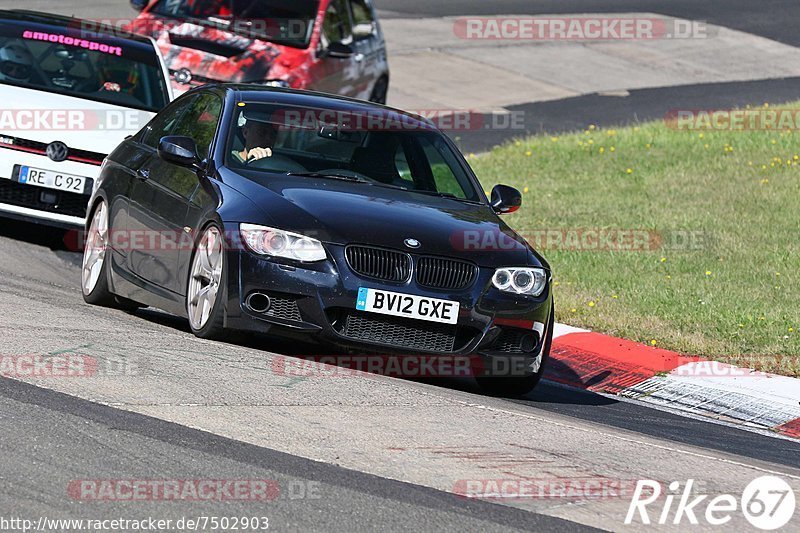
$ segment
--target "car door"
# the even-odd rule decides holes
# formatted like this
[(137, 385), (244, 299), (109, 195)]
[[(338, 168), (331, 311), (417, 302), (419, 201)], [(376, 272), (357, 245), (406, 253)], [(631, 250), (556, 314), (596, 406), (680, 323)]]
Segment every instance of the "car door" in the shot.
[(355, 96), (360, 79), (360, 64), (357, 60), (357, 54), (353, 54), (346, 57), (338, 57), (330, 50), (330, 44), (339, 43), (349, 46), (353, 46), (352, 24), (346, 0), (331, 0), (325, 13), (320, 34), (320, 40), (315, 60), (310, 67), (311, 81), (309, 89), (348, 96)]
[(194, 171), (165, 162), (158, 156), (157, 147), (161, 138), (166, 135), (182, 135), (194, 138), (201, 157), (206, 157), (218, 123), (222, 105), (220, 98), (210, 92), (189, 98), (178, 117), (161, 128), (153, 128), (144, 141), (153, 153), (137, 172), (139, 178), (131, 193), (131, 204), (128, 220), (129, 236), (133, 244), (129, 259), (130, 270), (153, 285), (177, 295), (184, 295), (186, 281), (177, 273), (182, 253), (189, 253), (193, 243), (191, 230), (184, 227), (191, 200), (200, 184), (199, 179)]
[(378, 36), (378, 28), (371, 6), (367, 0), (348, 0), (352, 19), (354, 59), (358, 69), (358, 81), (356, 85), (354, 97), (366, 100), (370, 99), (373, 87), (378, 79), (382, 75), (380, 58), (381, 48)]

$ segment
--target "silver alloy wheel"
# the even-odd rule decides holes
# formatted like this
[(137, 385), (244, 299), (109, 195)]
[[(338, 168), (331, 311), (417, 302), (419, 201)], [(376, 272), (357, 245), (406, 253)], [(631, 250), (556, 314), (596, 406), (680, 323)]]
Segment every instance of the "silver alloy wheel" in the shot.
[(221, 283), (223, 267), (223, 244), (219, 230), (215, 227), (209, 227), (201, 239), (193, 261), (187, 296), (189, 319), (194, 330), (200, 330), (207, 324), (217, 299)]
[(82, 286), (83, 294), (88, 296), (93, 292), (96, 287), (103, 269), (108, 243), (108, 212), (105, 202), (101, 202), (95, 211), (87, 238), (84, 253), (82, 271)]

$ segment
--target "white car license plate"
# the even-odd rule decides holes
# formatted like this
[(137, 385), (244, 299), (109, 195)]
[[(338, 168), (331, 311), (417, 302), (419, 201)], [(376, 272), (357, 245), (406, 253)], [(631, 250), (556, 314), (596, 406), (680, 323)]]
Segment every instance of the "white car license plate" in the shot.
[(68, 192), (80, 194), (84, 194), (88, 178), (63, 173), (54, 171), (46, 170), (25, 166), (21, 166), (18, 179), (19, 183), (33, 185)]
[(457, 324), (460, 304), (456, 302), (372, 289), (360, 288), (356, 305), (358, 310), (388, 315), (448, 324)]

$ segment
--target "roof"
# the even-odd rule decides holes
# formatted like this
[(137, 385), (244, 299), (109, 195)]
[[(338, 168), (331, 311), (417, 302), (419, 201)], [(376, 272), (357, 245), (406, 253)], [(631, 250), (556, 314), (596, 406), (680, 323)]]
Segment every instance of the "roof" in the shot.
[(214, 84), (204, 86), (199, 89), (217, 87), (215, 88), (237, 93), (237, 101), (273, 103), (308, 108), (324, 109), (339, 112), (344, 112), (368, 116), (392, 116), (400, 119), (412, 129), (417, 126), (421, 129), (429, 129), (433, 126), (433, 122), (421, 116), (398, 109), (366, 101), (338, 95), (318, 92), (272, 87), (254, 84)]

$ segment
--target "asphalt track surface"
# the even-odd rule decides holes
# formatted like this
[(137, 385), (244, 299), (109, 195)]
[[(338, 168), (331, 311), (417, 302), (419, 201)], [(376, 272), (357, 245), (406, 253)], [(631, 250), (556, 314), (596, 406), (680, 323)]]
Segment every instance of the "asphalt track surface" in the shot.
[(376, 0), (375, 4), (379, 9), (388, 10), (390, 15), (413, 17), (448, 16), (490, 16), (500, 14), (534, 15), (547, 14), (565, 14), (650, 12), (680, 18), (702, 21), (743, 31), (795, 46), (800, 46), (800, 34), (790, 21), (800, 20), (800, 4), (789, 0), (763, 0), (755, 2), (750, 0), (494, 0), (490, 1), (474, 0), (449, 0), (438, 2), (426, 0)]
[[(618, 460), (640, 461), (651, 471), (664, 471), (664, 477), (684, 475), (680, 465), (702, 455), (709, 470), (696, 469), (697, 478), (730, 468), (718, 476), (733, 485), (743, 473), (732, 464), (796, 477), (800, 471), (800, 443), (657, 410), (631, 402), (545, 384), (526, 399), (513, 401), (480, 397), (471, 381), (424, 382), (378, 379), (304, 383), (296, 393), (266, 384), (257, 397), (245, 387), (263, 378), (258, 368), (281, 354), (302, 354), (304, 349), (271, 344), (261, 339), (239, 339), (239, 343), (206, 345), (193, 339), (184, 322), (150, 309), (130, 314), (84, 306), (78, 286), (80, 256), (64, 248), (61, 233), (2, 219), (0, 229), (0, 331), (3, 354), (42, 353), (60, 347), (108, 343), (130, 347), (129, 355), (139, 357), (144, 373), (129, 380), (89, 382), (40, 381), (35, 384), (0, 379), (0, 516), (82, 518), (227, 516), (265, 514), (277, 531), (521, 530), (578, 531), (584, 526), (542, 514), (567, 515), (581, 511), (539, 504), (523, 508), (459, 498), (435, 487), (442, 471), (418, 472), (419, 458), (399, 459), (397, 464), (376, 464), (377, 439), (370, 433), (330, 437), (350, 444), (332, 451), (324, 445), (300, 439), (279, 424), (305, 423), (308, 435), (325, 425), (313, 412), (335, 418), (343, 435), (373, 415), (377, 433), (400, 432), (421, 440), (414, 430), (428, 416), (455, 432), (449, 408), (456, 401), (479, 407), (470, 414), (488, 411), (539, 421), (540, 432), (523, 435), (529, 446), (576, 463), (596, 466), (599, 472)], [(289, 491), (262, 508), (246, 503), (76, 502), (64, 490), (72, 479), (151, 479), (273, 479), (286, 486), (315, 483), (321, 498), (292, 498)], [(794, 7), (785, 2), (604, 2), (602, 10), (651, 11), (689, 18), (699, 18), (791, 43), (799, 37), (777, 29)], [(603, 122), (598, 106), (613, 120), (630, 120), (630, 101), (639, 101), (642, 118), (659, 114), (667, 96), (658, 89), (634, 92), (626, 99), (582, 97), (559, 108), (556, 101), (531, 108), (546, 131)], [(378, 7), (411, 15), (584, 12), (600, 10), (595, 2), (381, 2)], [(798, 80), (744, 83), (727, 93), (732, 104), (763, 100), (764, 90), (780, 96), (775, 101), (791, 99)], [(571, 449), (588, 434), (619, 440), (617, 457), (606, 455), (600, 446)], [(484, 423), (479, 431), (458, 436), (463, 442), (501, 440), (508, 437)], [(262, 427), (244, 424), (247, 409), (275, 417)], [(376, 410), (347, 417), (361, 397), (375, 402)], [(702, 103), (708, 89), (683, 87), (682, 98)], [(584, 518), (610, 531), (622, 529), (621, 520)], [(172, 415), (170, 409), (206, 408), (195, 418)], [(389, 416), (392, 407), (408, 401), (408, 417)], [(109, 17), (131, 14), (123, 2), (115, 2)], [(80, 7), (95, 12), (112, 2), (93, 2)], [(642, 442), (652, 444), (649, 457), (634, 445)], [(44, 10), (48, 3), (34, 0), (25, 7)], [(224, 406), (235, 410), (215, 417), (215, 410)], [(445, 443), (450, 435), (428, 436)], [(560, 440), (562, 450), (547, 439)]]
[[(281, 498), (260, 508), (277, 531), (324, 530), (332, 531), (418, 530), (518, 530), (577, 531), (584, 527), (526, 510), (460, 498), (419, 484), (405, 483), (332, 464), (285, 452), (305, 444), (273, 440), (255, 445), (146, 415), (128, 412), (132, 405), (140, 406), (146, 399), (129, 403), (130, 386), (124, 383), (101, 386), (52, 380), (39, 386), (4, 379), (0, 381), (0, 427), (5, 428), (0, 444), (0, 514), (9, 516), (140, 519), (149, 516), (175, 519), (194, 516), (236, 516), (253, 514), (253, 502), (192, 503), (151, 502), (77, 502), (68, 497), (65, 488), (74, 479), (271, 479), (285, 487), (313, 481), (322, 499)], [(206, 401), (280, 411), (293, 404), (272, 396), (269, 390), (256, 402), (230, 389), (232, 383), (214, 379), (213, 362), (233, 350), (246, 349), (253, 363), (282, 354), (299, 355), (316, 353), (310, 348), (281, 346), (269, 351), (259, 349), (265, 339), (244, 339), (232, 344), (214, 344), (213, 350), (196, 344), (183, 321), (148, 309), (130, 315), (83, 305), (78, 287), (80, 255), (63, 248), (60, 232), (43, 232), (24, 223), (4, 222), (0, 231), (0, 275), (7, 281), (0, 295), (1, 328), (5, 353), (41, 353), (54, 346), (74, 346), (123, 338), (131, 358), (152, 356), (157, 363), (141, 363), (150, 379), (180, 382), (196, 378), (180, 376), (190, 364), (200, 364), (204, 389), (228, 389), (222, 396), (210, 392)], [(366, 381), (359, 386), (382, 387), (374, 392), (392, 403), (396, 388), (401, 396), (419, 387), (434, 389), (437, 399), (427, 409), (445, 422), (448, 399), (462, 399), (542, 418), (546, 426), (566, 419), (580, 428), (592, 428), (691, 449), (729, 461), (789, 474), (800, 472), (800, 445), (795, 441), (745, 431), (729, 426), (685, 417), (601, 395), (545, 384), (523, 400), (482, 398), (471, 381), (460, 380), (416, 382), (393, 379), (391, 385)], [(339, 398), (326, 392), (314, 399), (314, 384), (303, 393), (305, 400), (321, 410), (334, 408), (352, 393), (349, 379)], [(414, 414), (404, 420), (377, 414), (375, 419), (402, 429), (415, 425)], [(145, 401), (156, 402), (162, 397), (171, 406), (169, 384)], [(372, 446), (369, 436), (352, 440), (353, 452)], [(239, 370), (235, 380), (252, 380), (257, 367)], [(192, 363), (180, 356), (195, 349), (214, 356), (194, 355)], [(582, 450), (580, 459), (593, 464), (594, 450)], [(87, 402), (99, 395), (103, 403), (112, 405), (118, 398), (122, 408)], [(502, 435), (486, 427), (487, 438), (502, 439)], [(669, 465), (653, 458), (654, 468), (669, 470)], [(601, 521), (598, 526), (614, 530), (618, 523)], [(535, 448), (538, 436), (528, 435)], [(32, 339), (43, 339), (44, 350)], [(65, 387), (71, 396), (56, 391)], [(20, 297), (31, 305), (19, 305)]]
[[(513, 139), (531, 134), (579, 131), (592, 124), (603, 127), (635, 124), (639, 122), (663, 119), (668, 111), (678, 109), (724, 109), (751, 104), (781, 103), (800, 99), (800, 78), (785, 78), (759, 81), (686, 85), (632, 91), (625, 97), (594, 94), (554, 101), (513, 106), (508, 108), (511, 112), (524, 112), (524, 129), (512, 131), (487, 128), (479, 131), (457, 132), (459, 146), (465, 151), (480, 152)], [(423, 0), (378, 0), (375, 5), (386, 11), (385, 16), (410, 17), (521, 15), (561, 15), (595, 13), (602, 14), (644, 12), (705, 22), (761, 36), (792, 46), (800, 46), (800, 34), (790, 22), (800, 20), (800, 3), (786, 0), (776, 0), (753, 2), (749, 0), (541, 0), (494, 0), (489, 2), (474, 0), (448, 0), (440, 3)], [(491, 124), (491, 120), (487, 118), (484, 123)]]

